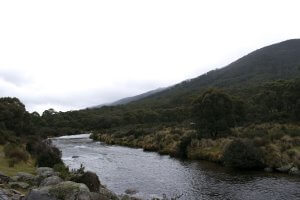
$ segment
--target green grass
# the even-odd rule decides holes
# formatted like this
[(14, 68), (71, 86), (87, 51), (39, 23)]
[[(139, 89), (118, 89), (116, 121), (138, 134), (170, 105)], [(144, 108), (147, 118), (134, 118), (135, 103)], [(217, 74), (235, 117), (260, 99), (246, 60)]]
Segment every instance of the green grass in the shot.
[(300, 146), (295, 146), (294, 149), (298, 151), (299, 153), (300, 151)]
[(10, 161), (6, 158), (5, 157), (3, 151), (3, 146), (0, 145), (0, 171), (6, 175), (11, 176), (13, 176), (17, 174), (15, 173), (21, 172), (25, 172), (29, 173), (34, 174), (36, 169), (35, 165), (35, 161), (31, 158), (25, 163), (26, 162), (21, 162), (17, 164), (16, 163), (14, 167), (9, 167), (8, 161)]

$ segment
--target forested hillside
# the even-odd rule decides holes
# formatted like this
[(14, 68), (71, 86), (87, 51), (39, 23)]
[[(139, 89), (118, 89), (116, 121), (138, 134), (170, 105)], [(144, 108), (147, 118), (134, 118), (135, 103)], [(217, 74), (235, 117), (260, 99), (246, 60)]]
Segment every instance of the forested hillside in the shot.
[(209, 87), (213, 87), (233, 89), (238, 89), (258, 85), (264, 82), (282, 79), (291, 79), (300, 77), (300, 39), (295, 39), (286, 41), (259, 49), (220, 69), (213, 70), (196, 78), (186, 81), (184, 81), (164, 91), (155, 94), (145, 99), (141, 99), (139, 103), (155, 103), (161, 103), (159, 101), (176, 102), (175, 97), (178, 102), (181, 98), (181, 102), (185, 102), (185, 98), (189, 95), (194, 95), (195, 92), (198, 92), (204, 88)]

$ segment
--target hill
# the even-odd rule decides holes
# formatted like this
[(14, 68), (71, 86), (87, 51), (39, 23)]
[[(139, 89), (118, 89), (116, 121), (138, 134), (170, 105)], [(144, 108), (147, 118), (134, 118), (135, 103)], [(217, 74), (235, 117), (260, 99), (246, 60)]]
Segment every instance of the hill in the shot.
[(143, 99), (154, 94), (162, 91), (168, 88), (157, 88), (159, 89), (152, 90), (135, 96), (123, 98), (114, 102), (110, 103), (102, 104), (92, 107), (93, 108), (100, 108), (104, 106), (114, 106), (127, 104), (129, 103)]
[(164, 101), (169, 103), (175, 99), (182, 99), (188, 95), (190, 95), (195, 92), (199, 92), (201, 89), (209, 87), (230, 88), (236, 88), (247, 87), (260, 84), (264, 82), (282, 79), (291, 79), (300, 77), (300, 39), (292, 39), (265, 47), (257, 50), (251, 53), (220, 69), (213, 70), (198, 77), (182, 82), (167, 89), (144, 98), (140, 99), (139, 103), (149, 103), (154, 100), (156, 104), (159, 101)]

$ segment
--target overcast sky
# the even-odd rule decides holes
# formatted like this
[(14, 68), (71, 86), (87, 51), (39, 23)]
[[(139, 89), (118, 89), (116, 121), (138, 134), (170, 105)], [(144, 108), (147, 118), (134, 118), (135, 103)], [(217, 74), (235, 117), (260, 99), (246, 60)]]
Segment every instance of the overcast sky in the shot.
[(180, 1), (172, 0), (109, 0), (105, 1), (73, 0), (68, 1), (60, 0), (44, 1), (40, 0), (32, 1), (0, 0), (0, 96), (16, 96), (25, 103), (27, 110), (41, 112), (46, 109), (51, 108), (64, 111), (83, 108), (108, 102), (145, 92), (154, 89), (171, 85), (186, 79), (195, 77), (213, 69), (223, 67), (238, 58), (260, 47), (292, 38), (299, 38), (300, 34), (299, 17), (300, 0), (285, 0), (279, 1), (269, 0), (235, 0)]

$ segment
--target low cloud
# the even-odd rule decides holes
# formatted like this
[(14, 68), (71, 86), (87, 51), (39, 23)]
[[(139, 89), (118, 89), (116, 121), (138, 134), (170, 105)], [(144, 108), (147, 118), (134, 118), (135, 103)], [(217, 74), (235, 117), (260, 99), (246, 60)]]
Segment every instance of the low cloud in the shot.
[(19, 87), (22, 86), (29, 84), (31, 81), (29, 75), (25, 72), (27, 71), (20, 71), (20, 70), (4, 68), (5, 69), (0, 69), (0, 79), (2, 79), (4, 81)]
[(160, 86), (160, 82), (136, 80), (118, 81), (109, 87), (95, 86), (91, 88), (81, 88), (77, 90), (72, 89), (63, 91), (55, 90), (55, 88), (60, 86), (54, 85), (51, 91), (40, 87), (40, 83), (35, 81), (34, 77), (30, 80), (22, 71), (14, 70), (0, 70), (0, 93), (2, 97), (7, 96), (19, 98), (26, 106), (26, 107), (30, 112), (37, 111), (41, 114), (45, 109), (53, 108), (58, 111), (62, 111), (82, 109), (106, 103), (109, 103), (125, 97), (132, 96), (154, 89)]

